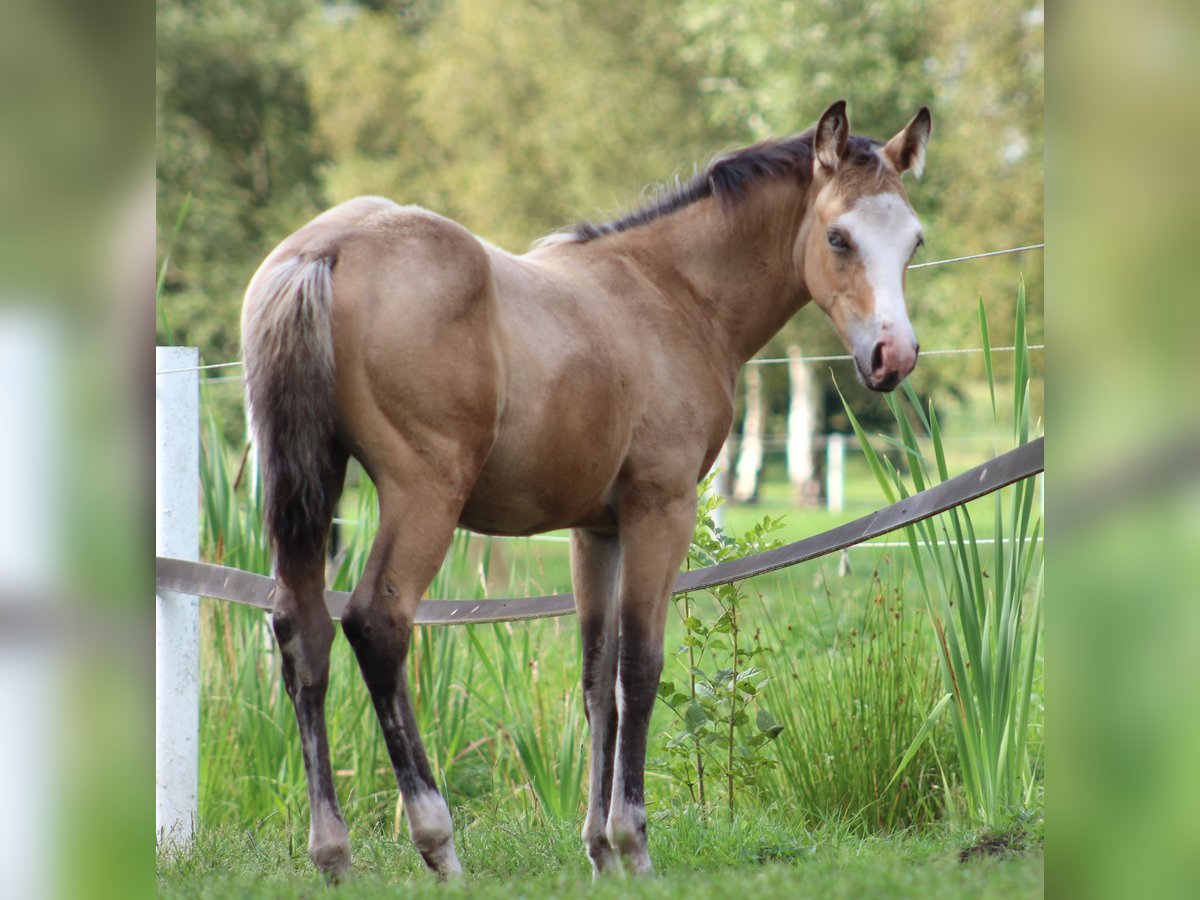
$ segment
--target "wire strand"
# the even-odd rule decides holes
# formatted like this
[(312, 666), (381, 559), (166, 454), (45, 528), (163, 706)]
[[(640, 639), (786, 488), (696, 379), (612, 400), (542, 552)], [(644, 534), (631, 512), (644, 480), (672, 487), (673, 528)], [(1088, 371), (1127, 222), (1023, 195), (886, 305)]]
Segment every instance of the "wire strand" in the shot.
[(912, 264), (906, 267), (910, 270), (939, 266), (959, 262), (1016, 253), (1045, 248), (1045, 242), (1021, 247), (969, 255), (953, 258), (922, 263)]
[[(909, 270), (939, 266), (954, 263), (1023, 252), (1045, 248), (1045, 242), (1025, 246), (981, 253), (909, 265)], [(244, 365), (242, 360), (165, 370), (156, 372), (156, 376), (189, 372), (238, 367)], [(982, 348), (957, 349), (926, 351), (924, 355), (929, 356), (963, 354), (983, 352)], [(821, 362), (851, 360), (849, 355), (799, 357), (800, 361), (809, 362)], [(747, 364), (771, 364), (791, 361), (789, 359), (774, 358), (776, 359), (753, 359)], [(1016, 349), (1012, 347), (992, 348), (993, 352), (1007, 352)], [(1033, 345), (1027, 348), (1033, 350), (1043, 350), (1045, 345)]]
[[(923, 351), (919, 353), (921, 357), (934, 356), (945, 356), (974, 354), (986, 352), (984, 348), (959, 348)], [(814, 356), (807, 356), (796, 357), (796, 361), (811, 362), (853, 361), (854, 357), (847, 354), (840, 355)], [(748, 360), (747, 365), (759, 365), (788, 363), (792, 361), (792, 357), (778, 357), (774, 358), (760, 358)], [(1016, 350), (1016, 346), (990, 347), (991, 353), (1012, 352)], [(1046, 349), (1044, 344), (1027, 345), (1025, 349), (1031, 351), (1040, 351)]]
[(229, 362), (208, 364), (192, 367), (187, 367), (155, 371), (156, 376), (162, 375), (227, 368), (240, 367), (244, 365), (243, 361), (238, 360)]

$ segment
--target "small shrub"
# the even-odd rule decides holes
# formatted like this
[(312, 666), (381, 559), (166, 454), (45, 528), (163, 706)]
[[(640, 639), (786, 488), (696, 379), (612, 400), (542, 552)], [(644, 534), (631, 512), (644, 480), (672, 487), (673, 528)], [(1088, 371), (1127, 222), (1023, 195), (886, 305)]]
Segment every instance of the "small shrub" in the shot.
[[(692, 801), (705, 807), (714, 800), (714, 785), (723, 784), (725, 801), (731, 821), (735, 814), (739, 791), (759, 786), (766, 771), (777, 764), (763, 752), (766, 745), (777, 738), (784, 728), (758, 699), (771, 678), (751, 661), (764, 650), (750, 641), (744, 633), (743, 611), (750, 595), (742, 582), (715, 586), (705, 592), (714, 605), (715, 620), (706, 625), (698, 615), (699, 607), (693, 594), (678, 595), (672, 600), (684, 628), (684, 638), (674, 656), (687, 679), (661, 681), (658, 696), (676, 716), (678, 729), (665, 737), (666, 771), (687, 789)], [(767, 550), (780, 544), (769, 536), (781, 527), (781, 520), (765, 518), (740, 537), (727, 535), (716, 526), (710, 514), (723, 500), (710, 490), (711, 476), (703, 485), (696, 530), (689, 554), (689, 564), (709, 566)]]

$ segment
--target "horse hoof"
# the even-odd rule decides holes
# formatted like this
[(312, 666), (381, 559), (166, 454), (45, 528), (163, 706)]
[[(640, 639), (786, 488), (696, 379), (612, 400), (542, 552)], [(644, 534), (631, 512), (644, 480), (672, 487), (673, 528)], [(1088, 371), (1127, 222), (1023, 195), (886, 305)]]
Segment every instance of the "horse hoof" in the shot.
[(447, 841), (444, 845), (428, 852), (420, 851), (422, 857), (429, 869), (433, 871), (439, 882), (446, 882), (455, 881), (463, 878), (463, 872), (452, 841)]
[(619, 857), (606, 841), (604, 846), (588, 853), (592, 863), (593, 871), (593, 881), (597, 881), (606, 876), (620, 871)]
[(328, 883), (335, 884), (340, 883), (351, 868), (351, 856), (348, 844), (332, 844), (310, 849), (310, 857), (315, 865), (322, 873)]

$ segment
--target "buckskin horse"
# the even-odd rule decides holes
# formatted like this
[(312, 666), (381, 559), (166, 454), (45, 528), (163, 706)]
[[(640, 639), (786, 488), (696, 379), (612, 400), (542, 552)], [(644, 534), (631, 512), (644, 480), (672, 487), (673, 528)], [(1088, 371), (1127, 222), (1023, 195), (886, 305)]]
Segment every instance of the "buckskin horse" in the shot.
[(647, 732), (663, 662), (663, 635), (669, 595), (693, 532), (697, 483), (709, 470), (731, 426), (736, 381), (741, 367), (810, 299), (830, 318), (868, 388), (890, 392), (913, 369), (919, 352), (904, 298), (906, 265), (923, 238), (900, 175), (921, 172), (932, 119), (924, 108), (886, 144), (851, 134), (844, 102), (838, 101), (805, 134), (764, 142), (718, 157), (694, 178), (627, 217), (554, 234), (520, 257), (498, 249), (439, 214), (373, 197), (353, 199), (321, 215), (282, 242), (261, 265), (247, 289), (242, 324), (248, 398), (260, 461), (277, 584), (272, 622), (301, 737), (311, 812), (309, 857), (333, 881), (351, 865), (348, 832), (333, 785), (324, 715), (333, 624), (324, 602), (324, 548), (349, 456), (358, 459), (379, 490), (380, 524), (365, 570), (341, 621), (377, 711), (416, 848), (440, 878), (460, 874), (448, 809), (435, 785), (410, 706), (405, 667), (415, 609), (443, 559), (457, 525), (495, 536), (571, 528), (571, 570), (583, 650), (582, 684), (591, 737), (589, 802), (582, 837), (596, 876), (622, 866), (636, 873), (651, 872), (643, 792)]

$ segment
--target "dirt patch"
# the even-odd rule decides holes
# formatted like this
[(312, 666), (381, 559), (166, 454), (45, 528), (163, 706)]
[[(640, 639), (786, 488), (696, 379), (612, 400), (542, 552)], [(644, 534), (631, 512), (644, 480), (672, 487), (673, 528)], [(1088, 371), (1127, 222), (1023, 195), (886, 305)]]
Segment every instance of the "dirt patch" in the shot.
[(1019, 853), (1028, 848), (1028, 837), (1023, 829), (987, 834), (982, 836), (973, 844), (961, 850), (958, 857), (960, 862), (965, 863), (977, 858), (994, 857), (1005, 857)]

